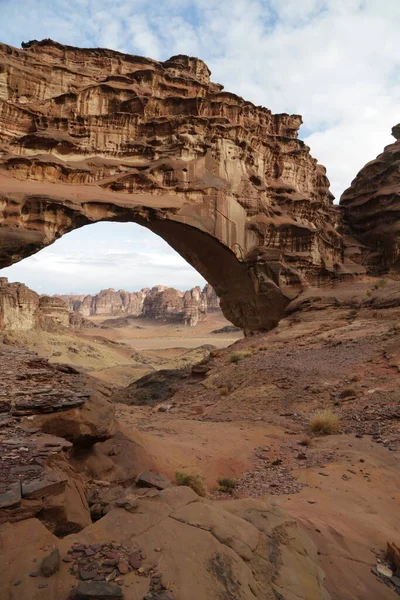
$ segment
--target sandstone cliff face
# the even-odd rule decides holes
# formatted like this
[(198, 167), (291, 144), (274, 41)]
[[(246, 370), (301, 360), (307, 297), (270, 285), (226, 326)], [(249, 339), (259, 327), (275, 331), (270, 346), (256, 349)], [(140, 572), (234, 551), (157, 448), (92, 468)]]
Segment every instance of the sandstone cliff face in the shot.
[(365, 265), (370, 273), (376, 275), (390, 271), (394, 274), (400, 274), (400, 123), (392, 128), (392, 134), (396, 140), (393, 144), (386, 146), (383, 153), (363, 167), (350, 186), (341, 197), (340, 203), (342, 207), (348, 235), (346, 253), (353, 260)]
[(202, 291), (199, 286), (185, 292), (163, 286), (156, 286), (152, 288), (145, 288), (137, 292), (127, 292), (123, 290), (116, 291), (112, 289), (103, 290), (96, 295), (79, 296), (71, 295), (61, 296), (62, 300), (67, 304), (69, 310), (84, 317), (93, 316), (116, 316), (120, 315), (141, 316), (160, 321), (182, 323), (189, 326), (194, 326), (206, 317), (207, 312), (219, 309), (219, 300), (211, 286), (206, 285)]
[(69, 314), (67, 306), (60, 298), (45, 296), (40, 296), (22, 283), (8, 283), (8, 278), (0, 278), (0, 331), (27, 331), (38, 327), (47, 328), (53, 325), (61, 325), (67, 327), (69, 324)]
[(272, 327), (277, 323), (285, 306), (307, 282), (320, 283), (358, 270), (349, 260), (344, 265), (342, 236), (338, 233), (339, 214), (333, 204), (325, 171), (310, 154), (308, 146), (296, 138), (302, 121), (299, 115), (277, 114), (246, 101), (211, 81), (209, 69), (201, 60), (180, 55), (163, 62), (102, 49), (78, 49), (47, 40), (25, 44), (23, 50), (0, 44), (0, 192), (0, 268), (22, 259), (72, 229), (101, 220), (136, 221), (161, 236), (207, 279), (221, 300), (221, 308), (229, 320), (249, 330)]
[(37, 319), (37, 313), (39, 305), (39, 296), (23, 284), (19, 283), (15, 283), (9, 284), (7, 278), (2, 277), (0, 280), (0, 330), (5, 330), (24, 331), (32, 329), (36, 325)]

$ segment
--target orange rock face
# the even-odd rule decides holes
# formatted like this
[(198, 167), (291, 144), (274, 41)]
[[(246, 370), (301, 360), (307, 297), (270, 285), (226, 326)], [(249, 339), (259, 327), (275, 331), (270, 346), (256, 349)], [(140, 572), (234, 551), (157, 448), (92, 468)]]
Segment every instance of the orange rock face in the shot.
[(400, 274), (400, 123), (392, 128), (392, 134), (396, 140), (393, 144), (386, 146), (383, 153), (363, 167), (350, 186), (343, 194), (340, 201), (349, 232), (359, 243), (349, 239), (347, 253), (353, 260), (365, 265), (371, 274), (377, 275), (390, 271), (394, 274)]
[(310, 154), (308, 147), (296, 137), (302, 121), (299, 115), (277, 114), (246, 101), (210, 81), (210, 71), (201, 60), (180, 55), (163, 62), (102, 49), (78, 49), (46, 40), (25, 44), (22, 50), (0, 44), (0, 267), (7, 266), (39, 250), (70, 230), (102, 220), (139, 222), (161, 236), (207, 279), (221, 299), (221, 307), (229, 321), (248, 330), (269, 329), (277, 323), (286, 305), (308, 283), (321, 283), (354, 271), (354, 265), (343, 261), (343, 240), (338, 232), (339, 218), (324, 170)]

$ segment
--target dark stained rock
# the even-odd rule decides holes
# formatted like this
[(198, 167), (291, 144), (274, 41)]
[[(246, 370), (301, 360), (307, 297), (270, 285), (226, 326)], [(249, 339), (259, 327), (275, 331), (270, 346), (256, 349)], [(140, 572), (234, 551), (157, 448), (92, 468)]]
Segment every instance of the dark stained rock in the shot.
[(102, 582), (93, 581), (89, 583), (85, 582), (80, 582), (76, 588), (72, 591), (71, 597), (75, 600), (118, 600), (123, 598), (123, 591), (118, 585)]
[(129, 555), (128, 560), (130, 565), (136, 570), (140, 568), (142, 564), (142, 560), (141, 553), (138, 551), (134, 551)]
[(211, 331), (211, 334), (220, 334), (227, 333), (240, 332), (241, 330), (242, 329), (233, 325), (228, 325), (221, 328), (214, 330)]
[(48, 496), (59, 494), (65, 490), (66, 483), (68, 479), (67, 476), (62, 476), (54, 472), (52, 473), (47, 473), (42, 477), (22, 484), (22, 494), (23, 498), (30, 499), (44, 498)]
[(163, 474), (150, 471), (146, 471), (138, 475), (136, 479), (136, 484), (141, 487), (153, 487), (159, 490), (166, 489), (172, 485), (169, 479)]
[(96, 577), (97, 573), (94, 569), (85, 570), (84, 568), (80, 568), (79, 571), (79, 577), (84, 581), (86, 581), (94, 579)]
[(44, 576), (49, 577), (56, 573), (59, 569), (60, 563), (60, 554), (58, 548), (55, 548), (52, 552), (43, 559), (41, 566), (41, 571)]
[(119, 402), (130, 405), (143, 405), (154, 406), (166, 400), (172, 396), (174, 392), (174, 385), (182, 379), (188, 376), (190, 372), (189, 369), (175, 369), (170, 370), (160, 370), (154, 373), (147, 374), (126, 387), (116, 391), (112, 398), (114, 402)]
[(21, 486), (20, 482), (11, 485), (8, 490), (0, 494), (0, 509), (7, 508), (15, 507), (20, 503), (21, 499)]

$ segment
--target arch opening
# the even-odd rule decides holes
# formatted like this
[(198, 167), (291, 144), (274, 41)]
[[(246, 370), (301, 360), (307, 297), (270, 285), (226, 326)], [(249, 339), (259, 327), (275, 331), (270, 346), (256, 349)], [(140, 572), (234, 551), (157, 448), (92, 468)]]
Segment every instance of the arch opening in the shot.
[[(134, 207), (93, 201), (77, 204), (63, 199), (45, 197), (36, 195), (25, 197), (19, 208), (21, 222), (15, 228), (7, 210), (12, 204), (8, 194), (4, 220), (0, 228), (2, 243), (0, 249), (0, 267), (4, 268), (34, 254), (69, 232), (92, 223), (107, 222), (133, 223), (143, 226), (162, 238), (172, 248), (212, 286), (219, 298), (222, 312), (229, 321), (248, 332), (264, 329), (270, 329), (276, 325), (288, 300), (283, 294), (278, 284), (279, 276), (269, 264), (263, 263), (264, 277), (260, 277), (259, 265), (253, 256), (248, 262), (240, 256), (241, 246), (236, 243), (238, 255), (216, 235), (217, 224), (209, 216), (200, 214), (204, 211), (204, 206), (197, 212), (196, 207), (190, 206), (188, 211), (157, 208), (157, 200), (146, 206), (141, 204)], [(233, 229), (228, 233), (231, 239), (236, 239), (235, 223), (226, 224), (221, 237), (227, 236), (226, 227)]]

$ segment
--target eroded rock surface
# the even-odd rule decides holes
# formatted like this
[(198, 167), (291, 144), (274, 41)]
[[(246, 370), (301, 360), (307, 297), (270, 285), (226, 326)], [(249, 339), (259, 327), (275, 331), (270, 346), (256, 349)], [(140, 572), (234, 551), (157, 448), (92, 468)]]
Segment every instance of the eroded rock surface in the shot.
[(275, 326), (288, 302), (298, 293), (304, 283), (325, 281), (358, 270), (349, 260), (343, 262), (343, 241), (338, 229), (339, 212), (334, 208), (325, 169), (310, 155), (309, 148), (296, 137), (302, 121), (299, 115), (277, 114), (246, 101), (210, 80), (210, 71), (201, 60), (180, 55), (163, 62), (101, 49), (78, 49), (46, 40), (24, 44), (22, 51), (4, 44), (0, 46), (1, 79), (0, 120), (1, 245), (0, 266), (7, 266), (45, 246), (72, 229), (101, 220), (138, 222), (161, 236), (207, 279), (221, 299), (221, 307), (227, 319), (249, 331)]

